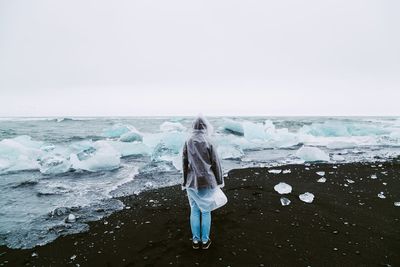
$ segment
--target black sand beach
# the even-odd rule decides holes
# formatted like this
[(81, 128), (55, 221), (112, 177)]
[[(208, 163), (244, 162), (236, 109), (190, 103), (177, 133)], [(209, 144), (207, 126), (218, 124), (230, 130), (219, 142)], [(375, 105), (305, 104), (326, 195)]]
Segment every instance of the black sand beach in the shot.
[[(385, 163), (360, 163), (336, 165), (329, 164), (291, 165), (276, 168), (281, 170), (290, 169), (291, 173), (270, 174), (267, 168), (252, 168), (231, 171), (225, 180), (226, 186), (224, 190), (228, 197), (229, 202), (226, 206), (212, 213), (211, 246), (208, 251), (195, 251), (191, 248), (189, 220), (189, 206), (184, 192), (177, 186), (146, 192), (139, 195), (121, 198), (128, 208), (116, 213), (100, 221), (91, 223), (89, 232), (62, 237), (50, 244), (27, 250), (14, 250), (4, 247), (0, 248), (0, 266), (7, 266), (271, 266), (400, 266), (400, 208), (393, 203), (400, 201), (400, 164), (391, 162)], [(293, 187), (292, 193), (285, 196), (292, 201), (289, 206), (281, 206), (280, 196), (273, 188), (278, 182), (286, 182)], [(299, 200), (298, 195), (308, 191), (316, 196), (310, 205)], [(318, 183), (317, 171), (325, 171), (326, 183)], [(377, 196), (382, 191), (387, 198), (382, 199)], [(377, 179), (370, 179), (371, 174), (376, 174)]]

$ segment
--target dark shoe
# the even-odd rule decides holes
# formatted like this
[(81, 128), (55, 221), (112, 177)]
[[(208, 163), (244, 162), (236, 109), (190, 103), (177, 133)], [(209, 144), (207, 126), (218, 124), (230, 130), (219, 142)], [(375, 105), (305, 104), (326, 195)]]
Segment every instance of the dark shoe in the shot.
[(208, 249), (210, 247), (211, 243), (211, 239), (207, 239), (209, 240), (205, 243), (202, 243), (202, 249)]
[(192, 241), (192, 248), (196, 250), (200, 248), (200, 242), (196, 242)]

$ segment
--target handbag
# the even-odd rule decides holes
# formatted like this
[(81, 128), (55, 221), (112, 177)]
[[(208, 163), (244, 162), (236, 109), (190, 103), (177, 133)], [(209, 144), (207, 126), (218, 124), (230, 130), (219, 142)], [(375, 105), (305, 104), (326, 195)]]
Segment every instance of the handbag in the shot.
[(214, 204), (212, 210), (218, 209), (219, 208), (225, 205), (227, 202), (228, 201), (226, 196), (223, 191), (222, 191), (220, 187), (217, 187), (214, 191), (213, 198), (214, 200)]

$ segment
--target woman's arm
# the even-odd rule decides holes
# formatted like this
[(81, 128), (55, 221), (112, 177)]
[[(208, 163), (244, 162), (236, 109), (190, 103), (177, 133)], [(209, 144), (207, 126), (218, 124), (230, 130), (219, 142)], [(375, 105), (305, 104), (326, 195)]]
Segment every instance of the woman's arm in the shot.
[(187, 143), (185, 142), (183, 149), (182, 157), (183, 165), (183, 182), (182, 187), (184, 187), (186, 186), (188, 170), (188, 166), (189, 162), (188, 163), (187, 147)]
[(221, 165), (216, 149), (213, 145), (210, 145), (210, 153), (211, 163), (212, 163), (211, 167), (216, 179), (218, 186), (219, 184), (222, 188), (224, 185), (224, 183), (222, 169)]

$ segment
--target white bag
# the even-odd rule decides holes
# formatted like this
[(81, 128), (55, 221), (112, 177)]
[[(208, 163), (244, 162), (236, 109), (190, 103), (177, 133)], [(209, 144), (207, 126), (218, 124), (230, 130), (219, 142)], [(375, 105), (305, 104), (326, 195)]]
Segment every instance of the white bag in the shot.
[(213, 208), (211, 209), (213, 210), (217, 209), (223, 206), (227, 203), (227, 198), (223, 191), (219, 187), (214, 191), (214, 195), (213, 197), (215, 204)]
[(187, 191), (189, 197), (189, 201), (194, 201), (199, 208), (203, 213), (203, 211), (208, 212), (217, 209), (221, 207), (227, 203), (227, 198), (226, 196), (221, 189), (222, 188), (217, 187), (217, 188), (198, 191), (188, 188)]

